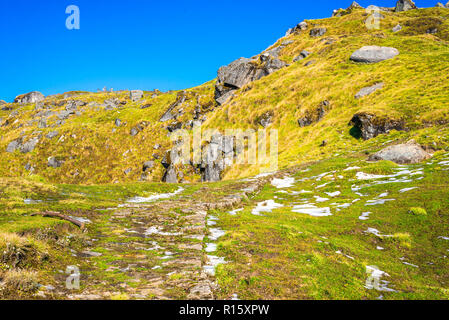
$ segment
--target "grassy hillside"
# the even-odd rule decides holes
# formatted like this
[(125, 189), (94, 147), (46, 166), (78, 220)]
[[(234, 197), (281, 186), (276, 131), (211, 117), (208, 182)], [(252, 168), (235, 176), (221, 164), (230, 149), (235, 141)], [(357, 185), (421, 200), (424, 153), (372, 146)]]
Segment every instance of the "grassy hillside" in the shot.
[[(205, 128), (258, 128), (257, 119), (267, 111), (275, 116), (271, 127), (279, 129), (279, 161), (282, 168), (307, 161), (328, 158), (336, 154), (375, 149), (387, 141), (414, 138), (420, 143), (436, 150), (448, 147), (447, 124), (449, 120), (448, 72), (449, 68), (449, 10), (442, 8), (430, 8), (398, 13), (382, 12), (380, 30), (368, 30), (365, 25), (366, 15), (365, 10), (357, 9), (341, 17), (307, 21), (310, 29), (281, 39), (273, 47), (285, 41), (294, 41), (281, 50), (280, 59), (291, 65), (246, 86), (237, 92), (235, 98), (220, 108), (214, 102), (214, 81), (186, 91), (186, 99), (173, 110), (181, 115), (177, 121), (185, 127), (199, 104)], [(62, 124), (56, 124), (57, 115), (50, 116), (46, 128), (39, 128), (40, 115), (34, 105), (6, 104), (7, 110), (0, 111), (0, 119), (9, 123), (0, 127), (1, 175), (15, 177), (31, 174), (24, 168), (28, 163), (35, 168), (32, 173), (54, 182), (71, 183), (104, 183), (137, 181), (141, 178), (143, 162), (155, 159), (156, 164), (148, 176), (148, 181), (160, 181), (164, 171), (160, 161), (171, 145), (166, 127), (176, 121), (159, 122), (160, 117), (179, 97), (180, 92), (158, 93), (146, 92), (143, 100), (131, 103), (128, 92), (112, 93), (86, 93), (64, 99), (63, 95), (46, 98), (43, 109), (57, 112), (62, 111), (72, 99), (89, 103), (79, 108), (79, 113), (71, 116)], [(356, 112), (370, 112), (381, 118), (404, 120), (408, 131), (379, 137), (366, 142), (351, 136), (348, 123)], [(369, 65), (350, 62), (349, 57), (354, 51), (365, 45), (394, 46), (401, 54), (393, 59)], [(9, 143), (20, 136), (26, 141), (34, 137), (41, 137), (35, 150), (26, 154), (4, 152)], [(324, 99), (330, 102), (329, 111), (321, 121), (304, 128), (299, 127), (297, 120), (307, 114), (312, 114)], [(224, 174), (225, 179), (245, 177), (259, 172), (259, 167), (235, 165)], [(385, 83), (383, 88), (362, 99), (355, 99), (354, 95), (362, 88), (380, 82)], [(113, 97), (125, 103), (116, 109), (105, 112), (103, 102)], [(321, 37), (310, 37), (309, 30), (314, 26), (327, 28), (327, 33)], [(47, 159), (52, 156), (65, 161), (61, 168), (48, 168)], [(199, 179), (192, 169), (186, 167), (184, 180), (193, 182)], [(312, 53), (300, 62), (291, 62), (303, 49)], [(46, 133), (57, 130), (59, 135), (52, 139), (45, 138)], [(404, 28), (395, 34), (391, 29), (399, 23)], [(140, 126), (140, 131), (135, 137), (130, 134), (131, 129)], [(437, 34), (428, 34), (427, 29), (437, 27)], [(121, 127), (114, 126), (115, 119), (121, 119)], [(155, 144), (160, 144), (161, 148), (154, 151)], [(319, 147), (325, 139), (327, 146)]]

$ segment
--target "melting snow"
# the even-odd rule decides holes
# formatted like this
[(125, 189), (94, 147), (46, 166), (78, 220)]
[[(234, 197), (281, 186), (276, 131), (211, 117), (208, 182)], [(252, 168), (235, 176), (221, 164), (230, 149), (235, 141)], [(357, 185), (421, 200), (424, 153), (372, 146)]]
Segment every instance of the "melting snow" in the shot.
[(331, 192), (327, 193), (326, 191), (326, 193), (328, 196), (333, 197), (339, 196), (341, 193), (340, 191), (335, 191), (337, 192)]
[(152, 202), (156, 200), (165, 199), (167, 199), (177, 195), (178, 194), (184, 191), (184, 188), (180, 187), (179, 189), (172, 193), (158, 194), (153, 195), (148, 197), (135, 197), (128, 200), (126, 201), (129, 203), (143, 203)]
[(264, 212), (270, 212), (274, 209), (280, 208), (284, 206), (281, 204), (276, 203), (274, 200), (268, 200), (266, 201), (265, 201), (258, 203), (256, 208), (253, 209), (251, 213), (254, 215), (262, 215), (259, 213)]
[(293, 212), (305, 214), (316, 217), (320, 217), (331, 216), (331, 211), (329, 207), (321, 208), (319, 208), (315, 206), (310, 204), (305, 204), (307, 205), (300, 205), (294, 206), (292, 210)]
[(241, 208), (240, 209), (236, 209), (229, 212), (230, 215), (235, 215), (239, 212), (243, 211), (245, 209)]
[(359, 220), (367, 220), (369, 219), (369, 215), (373, 212), (364, 212), (364, 214), (363, 212), (359, 218)]
[(277, 188), (280, 189), (292, 187), (295, 181), (295, 179), (291, 177), (286, 177), (283, 179), (278, 179), (276, 178), (271, 181), (271, 184)]
[(402, 189), (398, 192), (403, 193), (413, 190), (418, 188), (416, 187), (412, 187), (410, 188), (406, 188)]

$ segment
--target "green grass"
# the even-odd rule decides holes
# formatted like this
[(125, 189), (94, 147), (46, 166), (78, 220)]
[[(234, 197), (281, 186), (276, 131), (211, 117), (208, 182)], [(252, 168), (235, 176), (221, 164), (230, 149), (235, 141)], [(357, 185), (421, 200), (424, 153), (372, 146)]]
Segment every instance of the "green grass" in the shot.
[[(424, 165), (424, 179), (408, 183), (396, 183), (368, 186), (360, 190), (364, 197), (355, 194), (350, 186), (366, 184), (354, 180), (355, 171), (364, 171), (374, 166), (359, 160), (342, 158), (322, 162), (311, 166), (310, 171), (294, 174), (297, 180), (336, 170), (318, 182), (311, 180), (297, 183), (284, 194), (268, 184), (236, 217), (224, 212), (214, 212), (220, 219), (219, 226), (228, 233), (219, 241), (219, 254), (229, 262), (219, 267), (217, 279), (221, 289), (219, 298), (227, 298), (236, 293), (243, 299), (375, 299), (382, 294), (385, 299), (447, 299), (448, 267), (447, 253), (448, 244), (437, 237), (446, 235), (449, 216), (448, 196), (449, 176), (435, 164)], [(363, 198), (338, 212), (333, 209), (331, 217), (314, 217), (292, 211), (293, 205), (304, 199), (312, 200), (314, 195), (330, 198), (324, 193), (340, 190), (342, 194), (319, 205), (325, 207), (332, 203), (350, 203), (356, 199)], [(385, 278), (397, 292), (380, 292), (364, 288), (367, 277), (366, 270), (367, 265), (375, 265), (389, 274), (391, 278)], [(263, 216), (255, 216), (250, 213), (256, 202), (272, 199), (285, 206)], [(364, 206), (365, 202), (378, 196), (384, 192), (388, 192), (387, 198), (397, 200), (374, 206)], [(377, 236), (364, 232), (369, 228), (377, 228), (384, 236)], [(312, 194), (291, 195), (291, 191), (310, 190)], [(368, 220), (358, 220), (361, 212), (371, 212)], [(355, 165), (360, 166), (359, 170), (344, 172), (344, 168)], [(418, 187), (408, 192), (400, 193), (403, 188)], [(326, 182), (330, 183), (321, 189), (316, 187)], [(420, 266), (416, 268), (402, 262), (406, 262)], [(344, 174), (343, 180), (337, 177)], [(421, 215), (427, 211), (424, 219)]]

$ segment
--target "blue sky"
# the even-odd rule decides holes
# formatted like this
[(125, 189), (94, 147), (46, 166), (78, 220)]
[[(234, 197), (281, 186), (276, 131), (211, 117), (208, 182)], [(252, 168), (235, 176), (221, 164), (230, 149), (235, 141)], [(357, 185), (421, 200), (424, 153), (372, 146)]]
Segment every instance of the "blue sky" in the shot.
[[(335, 1), (323, 0), (308, 1), (288, 0), (228, 0), (224, 1), (204, 0), (189, 1), (117, 0), (0, 0), (0, 74), (2, 78), (0, 88), (0, 99), (10, 102), (19, 94), (36, 90), (48, 95), (74, 90), (94, 91), (105, 86), (116, 89), (138, 89), (151, 90), (156, 88), (163, 90), (188, 88), (201, 84), (215, 77), (218, 68), (242, 56), (249, 57), (260, 52), (284, 35), (286, 30), (304, 19), (329, 17), (335, 8), (348, 7), (352, 1), (348, 0)], [(73, 4), (80, 8), (80, 30), (68, 30), (64, 24), (67, 18), (66, 7)], [(395, 6), (395, 0), (358, 1), (363, 7), (373, 3), (380, 6)], [(416, 1), (420, 7), (434, 6), (437, 0)]]

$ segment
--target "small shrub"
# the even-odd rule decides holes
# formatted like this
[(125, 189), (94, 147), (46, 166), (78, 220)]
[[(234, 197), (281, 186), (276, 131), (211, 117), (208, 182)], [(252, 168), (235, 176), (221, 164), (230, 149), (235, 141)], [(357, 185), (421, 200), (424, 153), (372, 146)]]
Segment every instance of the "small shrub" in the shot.
[(427, 216), (427, 211), (423, 208), (417, 207), (413, 207), (409, 209), (409, 213), (410, 213), (416, 216)]

